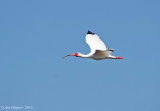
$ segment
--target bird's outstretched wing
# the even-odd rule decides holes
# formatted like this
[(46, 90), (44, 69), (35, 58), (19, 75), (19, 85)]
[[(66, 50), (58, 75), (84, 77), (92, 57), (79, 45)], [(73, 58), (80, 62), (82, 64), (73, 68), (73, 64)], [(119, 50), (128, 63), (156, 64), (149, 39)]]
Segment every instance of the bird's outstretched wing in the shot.
[(113, 50), (106, 49), (108, 50), (95, 50), (95, 51), (94, 55), (99, 56), (104, 56), (108, 57)]
[(90, 31), (89, 30), (86, 36), (86, 41), (89, 46), (91, 50), (91, 53), (95, 53), (96, 50), (107, 50), (107, 49), (104, 43), (99, 37), (97, 34), (93, 33)]

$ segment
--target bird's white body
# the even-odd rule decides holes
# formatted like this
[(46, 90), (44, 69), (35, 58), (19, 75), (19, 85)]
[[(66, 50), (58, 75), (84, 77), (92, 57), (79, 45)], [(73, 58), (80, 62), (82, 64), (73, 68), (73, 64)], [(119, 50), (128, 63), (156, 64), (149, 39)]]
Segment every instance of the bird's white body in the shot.
[(105, 51), (101, 50), (96, 50), (93, 54), (92, 52), (86, 55), (79, 53), (78, 53), (77, 57), (87, 58), (91, 58), (95, 60), (109, 59), (112, 59), (117, 58), (113, 56), (108, 54), (109, 52), (110, 54), (110, 51), (104, 50)]
[(97, 34), (93, 33), (90, 31), (89, 30), (86, 36), (86, 43), (90, 46), (91, 52), (89, 54), (85, 55), (81, 53), (70, 54), (66, 56), (73, 56), (85, 58), (91, 58), (95, 60), (110, 59), (124, 59), (120, 57), (117, 57), (110, 55), (113, 50), (114, 49), (107, 49), (104, 43), (99, 37)]

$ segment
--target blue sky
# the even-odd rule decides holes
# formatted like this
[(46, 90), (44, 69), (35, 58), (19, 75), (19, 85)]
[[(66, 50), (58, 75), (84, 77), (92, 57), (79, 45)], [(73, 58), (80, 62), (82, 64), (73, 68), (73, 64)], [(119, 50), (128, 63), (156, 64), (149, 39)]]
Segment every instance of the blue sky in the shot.
[[(159, 45), (160, 37), (160, 13), (159, 0), (89, 0), (81, 0), (77, 1), (73, 0), (4, 0), (0, 2), (0, 11), (1, 15), (0, 20), (0, 68), (0, 106), (17, 106), (22, 107), (27, 105), (32, 106), (34, 111), (42, 111), (46, 110), (51, 111), (160, 111), (160, 59)], [(103, 41), (105, 42), (107, 47), (115, 49), (115, 52), (111, 55), (125, 57), (123, 60), (110, 60), (96, 61), (89, 59), (85, 59), (73, 57), (69, 57), (65, 59), (60, 58), (63, 56), (70, 53), (80, 52), (86, 54), (91, 51), (85, 41), (85, 36), (88, 30), (98, 34)]]

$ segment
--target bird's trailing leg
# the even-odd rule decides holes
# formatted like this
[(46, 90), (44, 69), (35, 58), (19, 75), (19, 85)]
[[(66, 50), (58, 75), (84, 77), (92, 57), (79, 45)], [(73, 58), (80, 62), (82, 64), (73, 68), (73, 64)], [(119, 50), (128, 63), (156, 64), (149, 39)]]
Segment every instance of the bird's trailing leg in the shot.
[(113, 58), (116, 59), (124, 59), (121, 57), (115, 57), (117, 58)]

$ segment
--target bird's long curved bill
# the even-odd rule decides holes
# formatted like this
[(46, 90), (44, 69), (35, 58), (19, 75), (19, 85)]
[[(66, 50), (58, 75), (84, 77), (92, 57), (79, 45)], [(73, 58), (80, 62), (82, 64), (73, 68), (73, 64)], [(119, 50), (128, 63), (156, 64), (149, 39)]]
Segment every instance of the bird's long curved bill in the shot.
[(68, 55), (61, 57), (64, 59), (66, 57), (71, 56), (69, 53)]

